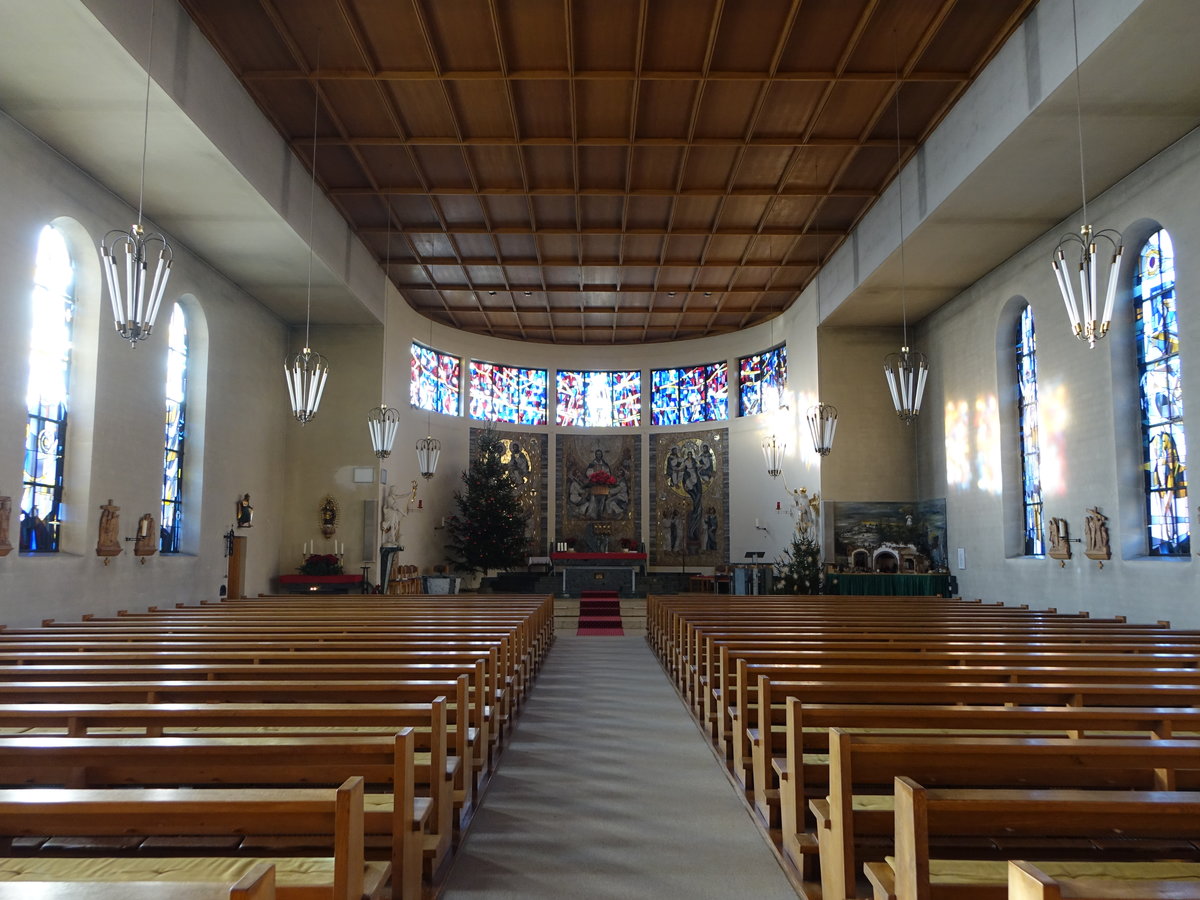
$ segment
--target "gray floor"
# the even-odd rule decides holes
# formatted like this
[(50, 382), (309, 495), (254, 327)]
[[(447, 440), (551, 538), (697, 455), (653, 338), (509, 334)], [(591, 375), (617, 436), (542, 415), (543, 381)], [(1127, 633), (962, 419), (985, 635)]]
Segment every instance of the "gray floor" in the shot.
[(796, 900), (796, 895), (642, 637), (578, 637), (559, 634), (447, 881), (444, 898), (597, 898), (742, 898)]

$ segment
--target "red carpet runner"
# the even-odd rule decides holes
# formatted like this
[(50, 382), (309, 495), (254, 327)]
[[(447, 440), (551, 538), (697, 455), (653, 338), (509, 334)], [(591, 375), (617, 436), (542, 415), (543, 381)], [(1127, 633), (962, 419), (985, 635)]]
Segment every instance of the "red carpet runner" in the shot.
[(596, 591), (581, 591), (579, 622), (577, 636), (623, 636), (623, 632), (618, 595), (616, 591)]

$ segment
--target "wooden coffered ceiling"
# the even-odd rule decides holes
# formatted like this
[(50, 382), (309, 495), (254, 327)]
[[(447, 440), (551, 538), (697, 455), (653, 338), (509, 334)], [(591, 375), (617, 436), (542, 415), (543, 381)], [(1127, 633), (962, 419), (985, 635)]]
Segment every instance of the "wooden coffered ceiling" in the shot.
[(331, 199), (413, 307), (440, 322), (487, 335), (569, 344), (638, 343), (690, 338), (733, 331), (771, 318), (790, 304), (1027, 13), (1036, 0), (181, 0), (187, 10), (297, 154), (311, 166), (315, 142), (317, 183)]

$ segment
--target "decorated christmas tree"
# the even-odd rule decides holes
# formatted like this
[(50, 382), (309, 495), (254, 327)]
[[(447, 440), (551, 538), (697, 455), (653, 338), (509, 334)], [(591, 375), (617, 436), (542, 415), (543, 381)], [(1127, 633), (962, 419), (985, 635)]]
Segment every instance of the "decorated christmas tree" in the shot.
[(527, 517), (523, 512), (503, 458), (505, 446), (492, 429), (488, 429), (479, 434), (476, 451), (468, 471), (461, 474), (466, 490), (456, 491), (454, 496), (459, 512), (447, 521), (449, 540), (446, 549), (456, 568), (462, 571), (472, 572), (511, 568), (525, 563), (528, 553), (526, 542)]
[(791, 545), (776, 564), (775, 592), (782, 594), (822, 594), (822, 570), (820, 545), (810, 534), (797, 530)]

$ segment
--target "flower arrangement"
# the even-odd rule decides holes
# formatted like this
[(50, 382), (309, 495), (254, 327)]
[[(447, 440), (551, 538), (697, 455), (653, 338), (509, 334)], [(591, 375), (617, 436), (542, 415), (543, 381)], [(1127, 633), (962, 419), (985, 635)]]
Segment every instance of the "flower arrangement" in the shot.
[(636, 550), (636, 542), (631, 538), (625, 537), (620, 539), (620, 545), (623, 551), (632, 551)]
[(334, 554), (309, 554), (305, 559), (303, 564), (298, 570), (300, 574), (317, 576), (322, 575), (339, 575), (344, 574), (340, 557)]
[(576, 546), (577, 542), (577, 538), (573, 536), (565, 538), (566, 545), (573, 550)]
[(590, 475), (588, 480), (591, 485), (608, 486), (614, 486), (618, 483), (616, 478), (608, 472), (601, 470), (597, 470)]

